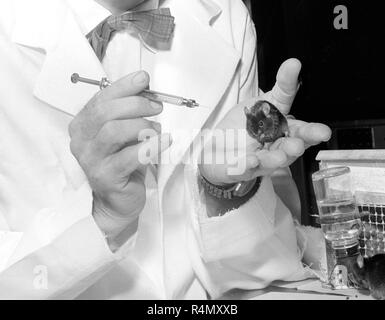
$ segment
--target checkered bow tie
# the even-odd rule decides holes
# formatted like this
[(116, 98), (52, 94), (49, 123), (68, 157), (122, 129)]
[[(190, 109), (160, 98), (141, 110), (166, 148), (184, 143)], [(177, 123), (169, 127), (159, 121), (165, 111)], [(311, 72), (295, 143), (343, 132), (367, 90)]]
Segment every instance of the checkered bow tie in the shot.
[(87, 39), (101, 62), (105, 55), (108, 44), (115, 32), (123, 30), (126, 30), (131, 33), (138, 35), (143, 42), (151, 47), (158, 49), (165, 49), (169, 44), (173, 34), (175, 25), (173, 16), (172, 16), (169, 8), (160, 8), (155, 10), (127, 12), (117, 16), (110, 16), (103, 21), (87, 35)]

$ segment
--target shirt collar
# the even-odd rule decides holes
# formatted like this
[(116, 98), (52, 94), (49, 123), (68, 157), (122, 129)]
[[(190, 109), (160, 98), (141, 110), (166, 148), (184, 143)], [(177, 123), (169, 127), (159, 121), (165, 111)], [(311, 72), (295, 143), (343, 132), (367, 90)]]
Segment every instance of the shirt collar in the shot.
[[(76, 17), (77, 21), (79, 25), (82, 30), (83, 34), (87, 34), (97, 26), (101, 22), (109, 16), (111, 15), (111, 12), (98, 3), (94, 0), (67, 0), (68, 4), (72, 10)], [(159, 7), (159, 0), (147, 0), (142, 3), (133, 9), (136, 11), (142, 11), (156, 9)]]

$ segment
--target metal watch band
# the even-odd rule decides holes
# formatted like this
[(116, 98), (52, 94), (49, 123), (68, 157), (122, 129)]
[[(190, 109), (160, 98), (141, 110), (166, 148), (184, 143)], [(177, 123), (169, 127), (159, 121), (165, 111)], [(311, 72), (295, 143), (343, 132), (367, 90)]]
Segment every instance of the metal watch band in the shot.
[(257, 183), (258, 185), (258, 189), (262, 179), (259, 177), (252, 181), (242, 182), (237, 183), (232, 185), (222, 186), (218, 186), (211, 183), (207, 180), (201, 175), (199, 173), (199, 178), (202, 185), (207, 192), (211, 195), (219, 199), (226, 199), (230, 200), (238, 197), (242, 197), (248, 194), (251, 190), (255, 189)]

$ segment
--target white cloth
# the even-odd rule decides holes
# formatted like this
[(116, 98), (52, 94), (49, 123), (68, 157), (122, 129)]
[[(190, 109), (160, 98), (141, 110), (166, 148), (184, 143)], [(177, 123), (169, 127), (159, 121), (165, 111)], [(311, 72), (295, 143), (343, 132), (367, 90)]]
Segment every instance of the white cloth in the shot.
[[(84, 37), (86, 31), (105, 17), (106, 11), (91, 0), (82, 0), (80, 7), (99, 21), (79, 21), (81, 14), (73, 8), (74, 1), (56, 0), (3, 0), (0, 4), (0, 68), (8, 84), (0, 88), (0, 212), (8, 227), (9, 237), (23, 234), (15, 249), (0, 258), (5, 266), (0, 273), (0, 298), (40, 299), (46, 298), (147, 299), (182, 298), (206, 299), (205, 290), (214, 298), (230, 288), (260, 289), (275, 280), (298, 280), (307, 276), (297, 244), (296, 230), (290, 213), (274, 193), (270, 179), (265, 179), (257, 195), (244, 206), (222, 217), (208, 219), (204, 199), (198, 190), (195, 166), (181, 164), (194, 138), (178, 134), (179, 130), (191, 132), (214, 127), (235, 104), (257, 94), (256, 49), (255, 29), (246, 9), (239, 0), (168, 0), (161, 4), (170, 8), (176, 19), (176, 28), (171, 50), (154, 53), (140, 48), (140, 44), (123, 34), (113, 40), (103, 68)], [(85, 176), (69, 148), (68, 124), (97, 91), (96, 87), (70, 83), (70, 75), (75, 72), (97, 80), (107, 75), (113, 80), (139, 67), (150, 72), (152, 89), (194, 98), (210, 108), (185, 109), (166, 105), (161, 120), (164, 130), (173, 133), (174, 142), (170, 151), (179, 164), (159, 165), (157, 174), (147, 176), (147, 204), (141, 215), (138, 231), (116, 254), (112, 254), (91, 215), (92, 194)], [(41, 267), (47, 271), (47, 287), (36, 286), (36, 272)], [(126, 64), (118, 56), (119, 47), (126, 53), (128, 43), (135, 48)]]

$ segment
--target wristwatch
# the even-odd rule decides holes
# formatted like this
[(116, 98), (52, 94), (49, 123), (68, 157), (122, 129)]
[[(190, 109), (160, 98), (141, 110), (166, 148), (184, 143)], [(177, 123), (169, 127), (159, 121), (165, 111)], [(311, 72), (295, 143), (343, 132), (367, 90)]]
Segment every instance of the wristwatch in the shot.
[(215, 185), (211, 183), (201, 175), (199, 175), (200, 181), (203, 187), (207, 193), (219, 199), (225, 199), (230, 200), (236, 198), (240, 198), (244, 197), (249, 194), (252, 190), (255, 192), (258, 190), (263, 179), (260, 177), (250, 181), (245, 181), (234, 184), (222, 186)]

